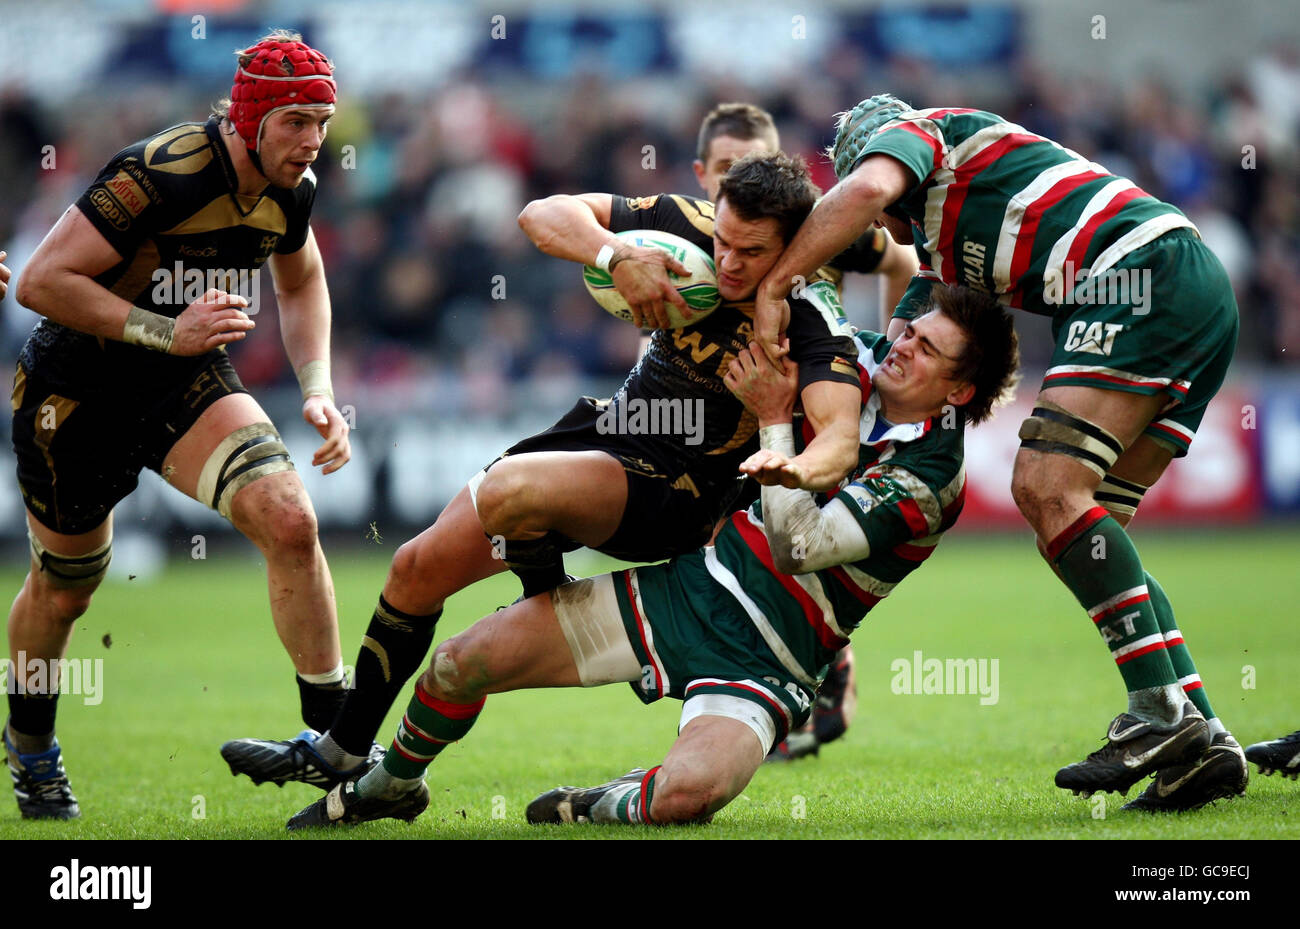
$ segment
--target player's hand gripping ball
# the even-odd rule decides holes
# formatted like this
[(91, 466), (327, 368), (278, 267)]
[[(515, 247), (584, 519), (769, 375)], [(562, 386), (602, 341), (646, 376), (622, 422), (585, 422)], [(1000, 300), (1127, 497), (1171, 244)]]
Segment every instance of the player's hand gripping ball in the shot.
[[(686, 277), (665, 269), (669, 283), (683, 299), (686, 305), (684, 309), (665, 299), (663, 303), (671, 329), (693, 325), (711, 314), (721, 303), (713, 258), (708, 253), (684, 238), (668, 233), (651, 230), (631, 230), (616, 234), (618, 238), (633, 246), (655, 248), (665, 252), (688, 270)], [(617, 289), (610, 273), (589, 264), (583, 271), (584, 283), (596, 302), (609, 313), (630, 322), (633, 316), (629, 303)]]

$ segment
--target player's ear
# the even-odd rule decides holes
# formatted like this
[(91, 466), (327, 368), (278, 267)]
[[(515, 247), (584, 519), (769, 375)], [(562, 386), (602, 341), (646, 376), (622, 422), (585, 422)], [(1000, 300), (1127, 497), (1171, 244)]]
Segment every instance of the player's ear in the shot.
[(973, 397), (975, 390), (975, 385), (971, 383), (964, 383), (949, 393), (946, 399), (948, 403), (956, 407), (960, 407), (969, 402)]
[(707, 186), (705, 182), (705, 163), (697, 158), (692, 165), (695, 176), (700, 186), (707, 190)]

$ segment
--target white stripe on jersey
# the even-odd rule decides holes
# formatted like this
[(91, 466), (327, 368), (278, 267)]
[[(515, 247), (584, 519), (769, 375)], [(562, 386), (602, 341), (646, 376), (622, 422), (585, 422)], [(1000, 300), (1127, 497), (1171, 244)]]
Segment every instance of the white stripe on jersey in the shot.
[(764, 641), (786, 670), (799, 682), (816, 690), (816, 678), (803, 669), (760, 608), (744, 591), (733, 573), (718, 560), (715, 548), (711, 545), (704, 548), (706, 568), (712, 577), (733, 596), (751, 619)]
[(1190, 228), (1200, 236), (1199, 230), (1184, 216), (1174, 213), (1165, 213), (1148, 220), (1128, 232), (1098, 255), (1090, 269), (1092, 275), (1103, 273), (1129, 253), (1149, 243), (1165, 233), (1178, 228)]
[[(1094, 216), (1102, 211), (1118, 196), (1128, 190), (1135, 189), (1136, 185), (1131, 181), (1119, 177), (1101, 188), (1090, 200), (1071, 229), (1058, 239), (1050, 251), (1043, 274), (1045, 280), (1053, 273), (1059, 274), (1062, 281), (1067, 279), (1064, 270), (1064, 263), (1072, 247), (1084, 228)], [(1076, 268), (1072, 279), (1076, 279), (1080, 269)], [(1044, 297), (1044, 301), (1053, 304)]]
[(642, 600), (636, 569), (629, 569), (629, 576), (634, 597), (638, 621), (644, 638), (644, 642), (649, 658), (653, 665), (662, 684), (661, 694), (666, 695), (671, 689), (671, 684), (662, 661), (655, 650), (651, 625)]
[(1018, 237), (1028, 208), (1045, 195), (1058, 183), (1066, 178), (1089, 172), (1109, 174), (1101, 165), (1079, 159), (1052, 166), (1039, 173), (1030, 184), (1015, 194), (1009, 202), (1002, 222), (992, 267), (992, 278), (995, 291), (1002, 292), (1011, 287), (1010, 272)]

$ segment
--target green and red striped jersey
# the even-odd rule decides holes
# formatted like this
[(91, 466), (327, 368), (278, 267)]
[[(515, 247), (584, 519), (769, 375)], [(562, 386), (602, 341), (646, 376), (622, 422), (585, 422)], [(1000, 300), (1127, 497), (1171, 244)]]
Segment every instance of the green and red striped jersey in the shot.
[(937, 107), (907, 112), (883, 126), (867, 144), (863, 154), (888, 154), (903, 164), (915, 178), (915, 184), (893, 207), (910, 221), (922, 269), (896, 315), (911, 316), (913, 296), (926, 303), (929, 281), (961, 284), (997, 295), (1003, 304), (1044, 315), (1056, 314), (1062, 288), (1107, 270), (1124, 256), (1176, 228), (1195, 226), (1176, 208), (1157, 199), (1132, 183), (1057, 143), (983, 110)]
[(780, 661), (794, 662), (801, 673), (815, 679), (870, 609), (933, 552), (943, 532), (955, 523), (964, 502), (965, 483), (962, 418), (958, 413), (950, 424), (934, 420), (894, 425), (881, 421), (880, 399), (871, 388), (871, 378), (893, 345), (878, 333), (861, 332), (856, 335), (864, 401), (860, 427), (859, 467), (831, 498), (844, 502), (863, 530), (871, 548), (867, 558), (793, 577), (776, 570), (764, 526), (761, 501), (732, 516), (705, 554), (709, 574), (735, 597)]

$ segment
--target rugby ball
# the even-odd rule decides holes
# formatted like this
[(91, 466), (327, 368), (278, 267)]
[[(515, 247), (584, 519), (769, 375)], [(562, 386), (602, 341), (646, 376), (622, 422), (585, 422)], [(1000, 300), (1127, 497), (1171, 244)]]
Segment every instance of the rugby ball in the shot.
[[(631, 230), (617, 233), (617, 237), (635, 246), (657, 248), (666, 252), (687, 268), (689, 275), (681, 276), (668, 271), (669, 281), (683, 298), (687, 307), (685, 311), (670, 302), (664, 302), (672, 328), (691, 326), (711, 314), (721, 303), (713, 257), (693, 243), (673, 234), (651, 230)], [(633, 318), (628, 303), (616, 288), (609, 272), (589, 265), (582, 270), (584, 283), (595, 301), (610, 314), (627, 321)]]

